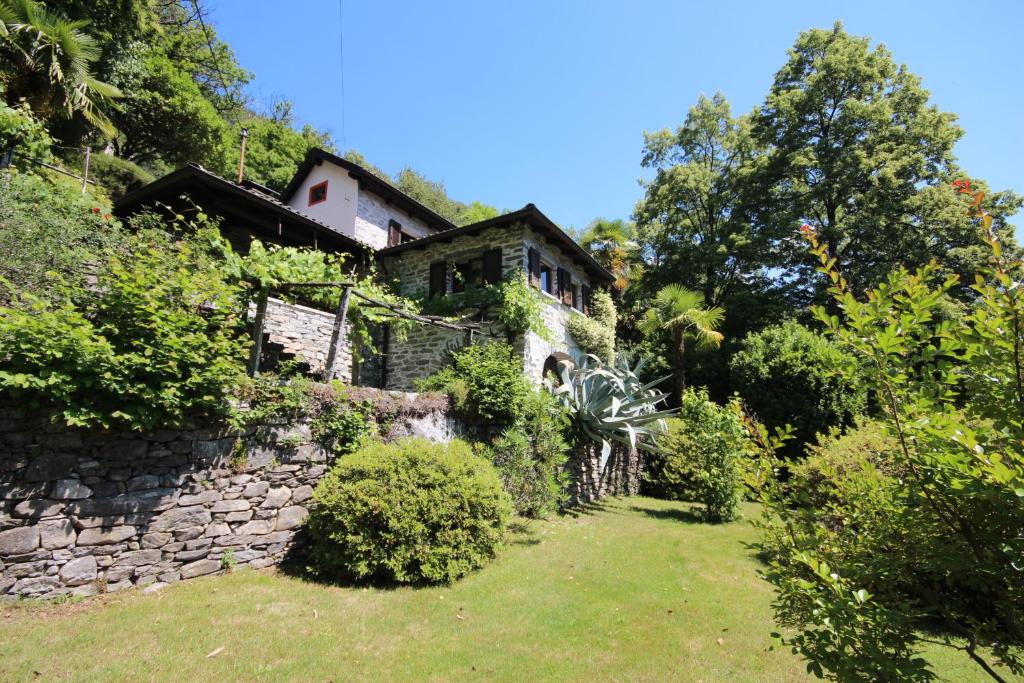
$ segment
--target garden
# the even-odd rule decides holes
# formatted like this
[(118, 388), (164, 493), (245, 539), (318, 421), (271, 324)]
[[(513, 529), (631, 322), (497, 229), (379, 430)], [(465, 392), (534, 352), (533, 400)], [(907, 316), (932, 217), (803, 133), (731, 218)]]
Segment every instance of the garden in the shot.
[[(751, 114), (734, 117), (724, 96), (701, 97), (678, 129), (646, 134), (642, 163), (652, 173), (631, 222), (598, 220), (575, 236), (615, 280), (566, 326), (582, 355), (531, 383), (514, 342), (530, 331), (544, 337), (543, 297), (520, 272), (452, 302), (403, 295), (387, 274), (338, 254), (253, 241), (238, 250), (211, 212), (113, 214), (111, 198), (177, 163), (180, 149), (147, 126), (181, 127), (154, 104), (170, 90), (199, 107), (190, 146), (229, 166), (230, 107), (285, 131), (254, 140), (254, 177), (281, 185), (279, 155), (295, 162), (319, 134), (232, 103), (248, 76), (179, 3), (139, 9), (147, 18), (87, 16), (85, 4), (0, 1), (0, 441), (3, 445), (0, 521), (0, 679), (214, 678), (267, 680), (323, 678), (797, 680), (814, 677), (843, 681), (1016, 680), (1024, 675), (1024, 256), (1008, 220), (1023, 204), (1012, 191), (995, 192), (959, 167), (950, 149), (963, 132), (884, 48), (836, 27), (801, 33), (763, 102)], [(418, 385), (420, 409), (439, 407), (466, 427), (454, 438), (393, 437), (395, 406), (289, 363), (257, 373), (251, 312), (276, 287), (341, 282), (359, 293), (346, 312), (355, 354), (371, 353), (383, 326), (398, 339), (426, 316), (452, 324), (490, 312), (498, 333), (449, 348), (446, 366)], [(452, 219), (467, 224), (493, 212), (478, 202), (462, 204), (412, 171), (389, 181)], [(71, 142), (110, 145), (92, 186), (61, 172)], [(284, 300), (333, 312), (342, 305), (337, 287), (288, 288)], [(221, 85), (175, 67), (201, 40), (209, 47)], [(136, 454), (99, 475), (94, 459), (110, 440)], [(89, 30), (136, 37), (129, 53), (108, 52)], [(24, 587), (59, 588), (49, 601), (15, 599)], [(214, 453), (202, 468), (174, 449), (199, 450)], [(154, 475), (132, 470), (132, 461), (162, 461)], [(29, 416), (37, 420), (30, 434), (14, 427)]]

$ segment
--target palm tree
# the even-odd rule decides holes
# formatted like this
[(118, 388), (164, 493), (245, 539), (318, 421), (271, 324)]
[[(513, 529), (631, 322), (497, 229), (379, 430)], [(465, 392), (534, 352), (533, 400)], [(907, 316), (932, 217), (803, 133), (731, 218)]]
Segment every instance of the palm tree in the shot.
[(78, 112), (91, 124), (107, 136), (115, 135), (114, 126), (100, 108), (121, 95), (118, 88), (95, 79), (91, 73), (92, 66), (100, 57), (101, 49), (94, 39), (82, 30), (90, 23), (85, 20), (71, 21), (60, 15), (49, 11), (33, 0), (0, 0), (0, 63), (8, 66), (0, 74), (7, 101), (13, 105), (23, 98), (35, 113), (45, 119), (57, 114), (69, 118)]
[(703, 295), (685, 288), (677, 284), (670, 284), (659, 290), (641, 325), (642, 332), (647, 335), (653, 335), (662, 330), (669, 330), (673, 337), (673, 364), (675, 371), (675, 386), (677, 398), (681, 398), (686, 386), (685, 377), (685, 355), (687, 338), (693, 338), (702, 347), (719, 347), (724, 336), (716, 330), (724, 319), (724, 310), (720, 307), (706, 307)]
[(631, 256), (637, 245), (633, 240), (633, 225), (620, 219), (613, 220), (596, 219), (585, 230), (580, 238), (580, 245), (591, 252), (595, 259), (615, 276), (614, 286), (621, 291), (628, 285), (631, 274)]

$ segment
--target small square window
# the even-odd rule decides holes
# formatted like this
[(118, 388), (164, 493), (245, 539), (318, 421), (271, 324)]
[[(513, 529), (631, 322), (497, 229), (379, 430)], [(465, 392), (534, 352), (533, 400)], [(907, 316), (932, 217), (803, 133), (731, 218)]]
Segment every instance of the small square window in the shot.
[(551, 294), (553, 293), (554, 283), (551, 266), (542, 263), (540, 271), (541, 287), (542, 291)]
[(328, 182), (326, 180), (310, 187), (308, 198), (308, 205), (311, 206), (326, 201), (327, 197)]

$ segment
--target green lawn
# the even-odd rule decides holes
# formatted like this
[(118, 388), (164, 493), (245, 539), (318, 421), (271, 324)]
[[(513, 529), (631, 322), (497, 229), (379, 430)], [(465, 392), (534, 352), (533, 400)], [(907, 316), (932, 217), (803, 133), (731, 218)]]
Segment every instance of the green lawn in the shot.
[[(18, 604), (0, 607), (0, 680), (287, 680), (320, 681), (428, 679), (433, 680), (570, 680), (793, 681), (807, 679), (802, 663), (787, 651), (771, 651), (770, 588), (756, 577), (757, 561), (745, 546), (756, 534), (746, 521), (715, 527), (690, 521), (686, 505), (639, 498), (614, 500), (592, 512), (531, 525), (487, 568), (451, 587), (390, 590), (326, 587), (273, 572), (244, 571), (177, 584), (151, 596), (135, 592), (62, 605)], [(939, 670), (951, 681), (981, 680), (968, 663), (944, 656)]]

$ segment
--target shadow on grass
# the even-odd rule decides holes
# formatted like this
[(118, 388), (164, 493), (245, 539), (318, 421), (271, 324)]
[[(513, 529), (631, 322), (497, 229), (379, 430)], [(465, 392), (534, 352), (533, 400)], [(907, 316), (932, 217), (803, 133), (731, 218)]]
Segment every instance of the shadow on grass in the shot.
[(680, 522), (691, 524), (711, 524), (703, 519), (696, 508), (691, 507), (686, 509), (665, 509), (651, 508), (634, 505), (629, 508), (630, 511), (643, 514), (656, 519)]

